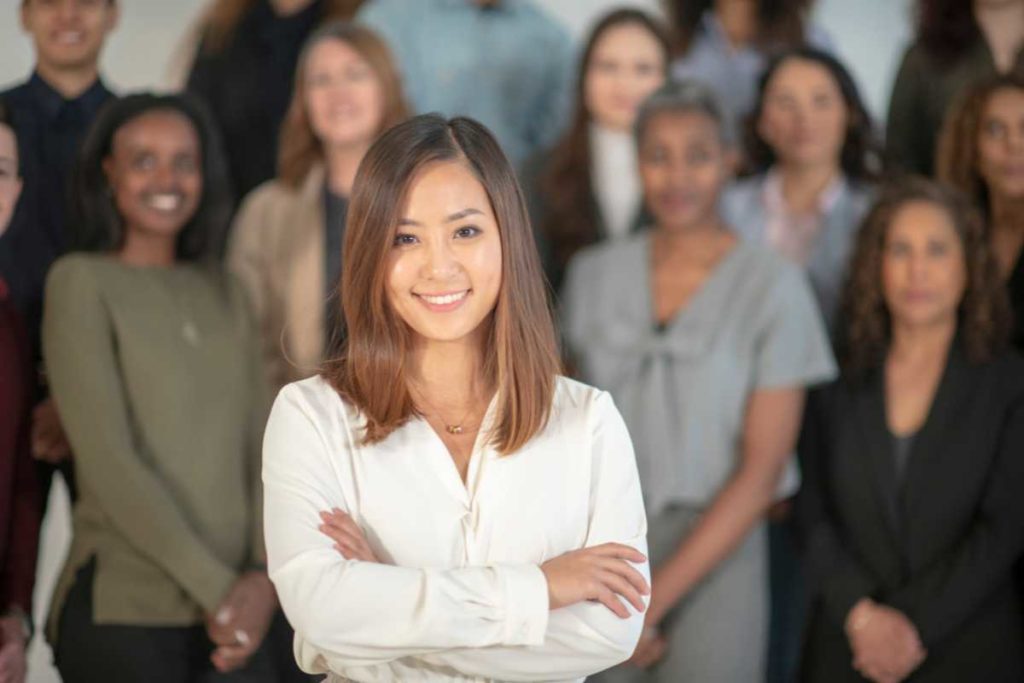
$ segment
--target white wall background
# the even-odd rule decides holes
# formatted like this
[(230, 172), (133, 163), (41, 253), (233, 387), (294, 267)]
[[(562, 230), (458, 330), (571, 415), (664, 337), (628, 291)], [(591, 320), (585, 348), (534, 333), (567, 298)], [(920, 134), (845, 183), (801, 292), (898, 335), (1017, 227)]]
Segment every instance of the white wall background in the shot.
[[(188, 36), (206, 0), (121, 0), (122, 10), (121, 24), (110, 40), (103, 57), (103, 72), (108, 85), (119, 91), (147, 88), (165, 88), (179, 81), (188, 61)], [(882, 121), (898, 61), (910, 33), (910, 0), (819, 0), (815, 18), (831, 34), (841, 56), (851, 68), (875, 118)], [(44, 528), (43, 552), (37, 589), (37, 622), (41, 625), (47, 599), (67, 546), (68, 538), (68, 509), (66, 492), (60, 485), (54, 489), (49, 515)], [(10, 84), (24, 79), (32, 67), (31, 45), (20, 29), (18, 18), (19, 0), (0, 0), (0, 85)], [(566, 24), (578, 39), (595, 18), (611, 7), (628, 4), (658, 11), (658, 0), (537, 0)], [(37, 637), (32, 646), (29, 683), (56, 683), (60, 680), (50, 665), (50, 650)]]

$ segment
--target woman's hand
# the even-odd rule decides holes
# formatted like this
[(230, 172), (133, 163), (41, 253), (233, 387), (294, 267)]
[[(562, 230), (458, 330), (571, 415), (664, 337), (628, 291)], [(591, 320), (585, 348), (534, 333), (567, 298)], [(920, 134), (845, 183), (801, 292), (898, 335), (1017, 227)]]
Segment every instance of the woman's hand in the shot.
[(318, 529), (334, 541), (334, 546), (342, 555), (346, 559), (377, 563), (381, 563), (370, 547), (362, 531), (350, 516), (336, 507), (328, 512), (320, 512), (322, 523)]
[(862, 599), (851, 609), (846, 622), (846, 631), (854, 657), (853, 665), (861, 674), (877, 683), (897, 683), (907, 678), (923, 662), (927, 655), (914, 625), (904, 614), (890, 607), (877, 604), (869, 599)]
[(629, 563), (644, 563), (647, 558), (633, 547), (617, 543), (608, 543), (569, 552), (554, 558), (540, 565), (548, 584), (550, 610), (556, 609), (587, 600), (599, 602), (623, 619), (630, 617), (629, 611), (619, 598), (623, 597), (640, 613), (646, 608), (642, 596), (650, 594), (650, 587), (641, 573)]
[(71, 457), (71, 449), (65, 434), (53, 398), (47, 398), (36, 406), (32, 413), (30, 435), (32, 453), (34, 458), (52, 464), (57, 464)]
[(243, 667), (264, 640), (277, 606), (276, 593), (266, 573), (261, 571), (251, 571), (243, 574), (234, 584), (214, 615), (207, 619), (207, 634), (216, 646), (210, 658), (216, 669), (221, 672), (227, 672)]

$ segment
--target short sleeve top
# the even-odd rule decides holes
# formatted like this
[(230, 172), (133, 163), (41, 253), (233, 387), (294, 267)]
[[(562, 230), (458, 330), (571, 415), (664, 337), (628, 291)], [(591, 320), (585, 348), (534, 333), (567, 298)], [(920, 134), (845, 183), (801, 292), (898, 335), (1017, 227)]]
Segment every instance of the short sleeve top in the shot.
[[(655, 327), (651, 289), (649, 234), (641, 234), (626, 241), (599, 245), (583, 252), (570, 266), (564, 298), (564, 333), (586, 381), (611, 392), (622, 413), (634, 443), (647, 511), (652, 515), (673, 504), (703, 507), (709, 504), (738, 464), (746, 404), (751, 393), (758, 389), (811, 385), (834, 377), (836, 370), (825, 327), (805, 275), (778, 255), (742, 240), (733, 247), (682, 310), (662, 328)], [(780, 484), (779, 496), (794, 493), (799, 480), (794, 457), (790, 459)]]

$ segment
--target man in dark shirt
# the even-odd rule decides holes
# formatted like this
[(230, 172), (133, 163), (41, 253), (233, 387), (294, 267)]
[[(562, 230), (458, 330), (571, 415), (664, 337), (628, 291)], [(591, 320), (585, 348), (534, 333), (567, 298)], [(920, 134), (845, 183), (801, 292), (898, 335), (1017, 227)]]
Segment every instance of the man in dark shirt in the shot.
[[(40, 356), (39, 334), (45, 278), (51, 263), (67, 249), (73, 227), (69, 223), (70, 176), (79, 144), (94, 116), (111, 94), (99, 79), (98, 64), (103, 44), (119, 19), (118, 0), (21, 0), (20, 13), (22, 28), (32, 38), (36, 59), (35, 69), (28, 81), (0, 94), (6, 102), (18, 133), (18, 145), (24, 188), (10, 228), (0, 239), (0, 276), (7, 282), (11, 299), (20, 311), (27, 325), (33, 360), (38, 363)], [(32, 419), (32, 452), (37, 459), (53, 463), (67, 459), (69, 453), (52, 400), (44, 399), (35, 408)]]

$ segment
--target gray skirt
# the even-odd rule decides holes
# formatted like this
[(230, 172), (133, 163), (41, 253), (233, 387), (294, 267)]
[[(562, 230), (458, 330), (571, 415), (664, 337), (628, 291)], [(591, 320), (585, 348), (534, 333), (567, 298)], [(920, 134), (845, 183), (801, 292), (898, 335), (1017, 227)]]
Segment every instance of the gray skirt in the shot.
[[(668, 641), (668, 651), (660, 662), (647, 671), (623, 664), (587, 680), (612, 683), (762, 683), (765, 673), (768, 621), (768, 585), (766, 529), (759, 523), (732, 553), (670, 612), (662, 624), (662, 630)], [(649, 519), (648, 543), (652, 569), (674, 552), (704, 512), (684, 507), (671, 507)]]

